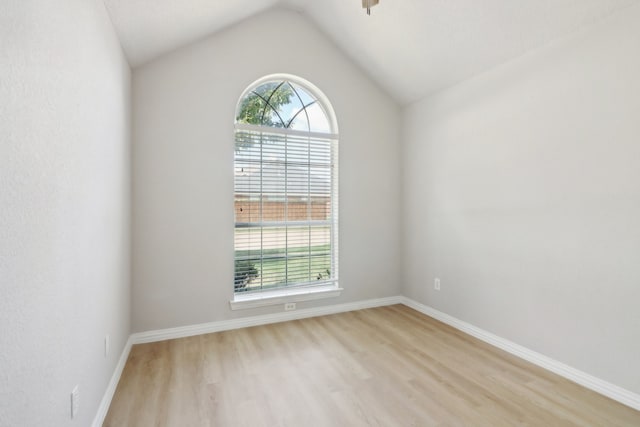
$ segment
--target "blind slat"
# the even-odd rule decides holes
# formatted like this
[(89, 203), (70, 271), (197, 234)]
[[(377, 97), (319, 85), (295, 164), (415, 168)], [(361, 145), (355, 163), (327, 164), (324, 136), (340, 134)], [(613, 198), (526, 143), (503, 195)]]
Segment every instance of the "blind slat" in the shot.
[(295, 132), (278, 132), (252, 130), (250, 125), (237, 126), (234, 169), (235, 215), (235, 292), (259, 292), (283, 287), (325, 285), (336, 282), (337, 278), (337, 135)]

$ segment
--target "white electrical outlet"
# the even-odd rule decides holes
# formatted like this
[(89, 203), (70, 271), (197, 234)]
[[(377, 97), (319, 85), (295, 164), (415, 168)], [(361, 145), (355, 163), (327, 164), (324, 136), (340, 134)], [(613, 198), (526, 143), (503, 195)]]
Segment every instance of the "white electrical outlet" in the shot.
[(76, 385), (72, 391), (71, 394), (71, 419), (73, 419), (77, 416), (79, 408), (79, 392), (78, 385)]
[(108, 355), (110, 350), (110, 337), (108, 334), (105, 336), (104, 343), (104, 353), (105, 359)]
[(285, 303), (284, 308), (285, 311), (291, 311), (296, 309), (296, 303)]
[(441, 288), (441, 283), (439, 278), (435, 278), (434, 281), (434, 289), (439, 291)]

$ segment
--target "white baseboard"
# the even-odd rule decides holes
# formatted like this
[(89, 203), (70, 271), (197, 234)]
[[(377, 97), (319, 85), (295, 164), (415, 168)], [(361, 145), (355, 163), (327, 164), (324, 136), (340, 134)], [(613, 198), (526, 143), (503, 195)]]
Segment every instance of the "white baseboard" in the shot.
[(567, 379), (605, 396), (640, 411), (640, 395), (576, 369), (529, 349), (493, 334), (428, 306), (405, 297), (401, 297), (401, 303), (418, 311), (479, 339), (505, 351), (559, 375)]
[(229, 330), (262, 325), (325, 315), (396, 304), (400, 304), (403, 297), (398, 296), (368, 300), (350, 303), (339, 304), (299, 310), (233, 319), (174, 328), (136, 333), (132, 335), (133, 344), (146, 343), (186, 337)]
[(391, 297), (285, 312), (220, 321), (182, 327), (136, 333), (130, 336), (120, 357), (92, 425), (94, 427), (100, 427), (104, 421), (121, 375), (133, 344), (147, 343), (255, 326), (326, 315), (396, 304), (403, 304), (516, 356), (557, 374), (587, 388), (640, 411), (640, 395), (634, 393), (519, 345), (423, 304), (402, 296)]
[(121, 376), (130, 352), (132, 345), (132, 337), (130, 336), (127, 341), (121, 354), (100, 404), (96, 415), (92, 423), (92, 427), (101, 427), (103, 424)]

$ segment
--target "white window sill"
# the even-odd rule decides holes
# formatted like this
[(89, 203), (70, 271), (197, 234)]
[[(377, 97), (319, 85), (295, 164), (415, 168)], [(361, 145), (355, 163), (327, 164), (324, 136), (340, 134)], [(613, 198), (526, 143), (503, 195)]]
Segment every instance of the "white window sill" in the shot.
[(341, 294), (342, 289), (334, 285), (329, 286), (323, 286), (308, 288), (304, 288), (282, 289), (260, 293), (256, 293), (244, 295), (240, 294), (234, 296), (233, 300), (229, 301), (232, 310), (246, 309), (283, 304), (291, 302), (297, 302), (336, 297)]

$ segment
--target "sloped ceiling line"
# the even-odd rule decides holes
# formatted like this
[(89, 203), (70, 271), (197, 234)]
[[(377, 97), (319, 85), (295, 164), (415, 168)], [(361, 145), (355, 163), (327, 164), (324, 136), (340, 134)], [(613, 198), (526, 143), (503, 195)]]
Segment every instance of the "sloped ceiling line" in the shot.
[(380, 2), (371, 16), (362, 13), (361, 0), (241, 0), (227, 1), (205, 0), (104, 0), (130, 64), (136, 67), (164, 54), (271, 8), (284, 7), (300, 12), (314, 23), (400, 104), (406, 104), (473, 76), (544, 45), (594, 24), (626, 7), (639, 4), (640, 0), (394, 0)]

